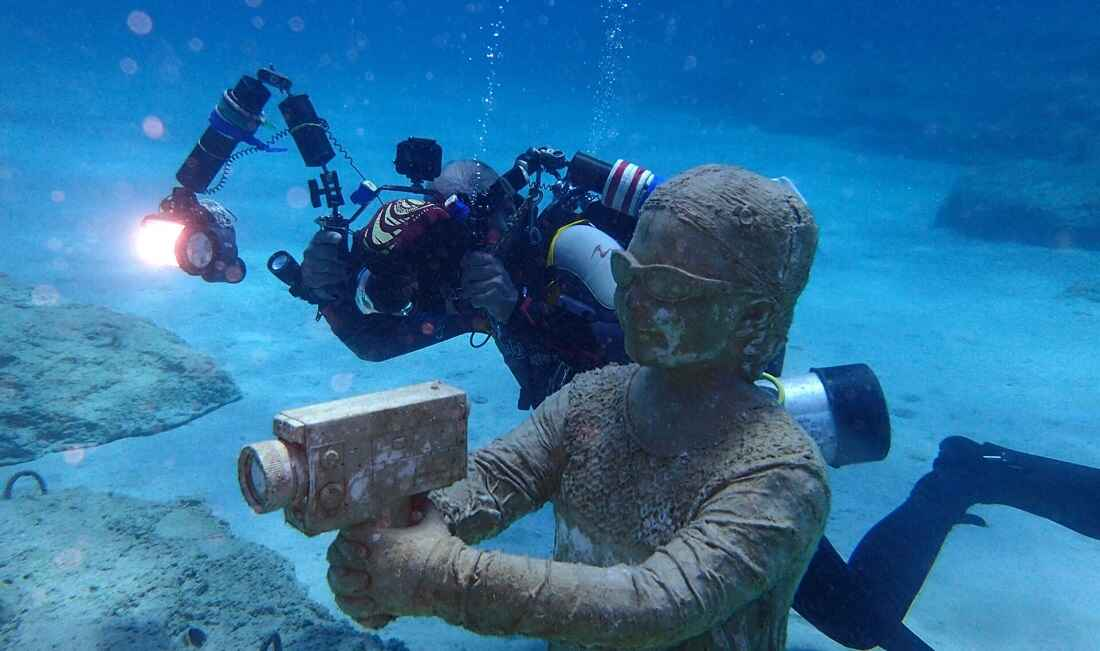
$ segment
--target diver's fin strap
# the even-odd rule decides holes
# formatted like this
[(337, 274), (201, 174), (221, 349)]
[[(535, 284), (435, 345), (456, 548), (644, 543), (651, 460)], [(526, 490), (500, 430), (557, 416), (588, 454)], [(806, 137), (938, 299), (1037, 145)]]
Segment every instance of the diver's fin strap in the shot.
[(244, 142), (254, 147), (259, 150), (271, 153), (286, 152), (286, 148), (273, 147), (255, 137), (253, 133), (246, 132), (239, 127), (231, 123), (221, 116), (216, 109), (211, 112), (209, 117), (209, 121), (212, 127), (220, 133), (229, 138)]

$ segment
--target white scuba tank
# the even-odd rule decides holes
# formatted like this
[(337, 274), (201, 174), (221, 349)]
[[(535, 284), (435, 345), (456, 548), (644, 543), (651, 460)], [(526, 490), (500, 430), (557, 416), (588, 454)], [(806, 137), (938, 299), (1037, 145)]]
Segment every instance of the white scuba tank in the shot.
[(614, 297), (616, 285), (611, 272), (610, 261), (610, 251), (623, 249), (618, 242), (606, 233), (584, 221), (578, 221), (566, 225), (559, 229), (552, 238), (547, 255), (547, 267), (568, 273), (580, 280), (599, 304), (610, 310), (614, 310)]

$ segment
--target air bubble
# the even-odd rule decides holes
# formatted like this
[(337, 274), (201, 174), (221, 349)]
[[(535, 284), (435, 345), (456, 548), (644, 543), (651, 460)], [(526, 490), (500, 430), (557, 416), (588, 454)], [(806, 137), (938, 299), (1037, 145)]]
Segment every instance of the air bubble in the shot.
[(135, 10), (130, 12), (127, 18), (127, 25), (132, 32), (138, 35), (143, 36), (149, 34), (153, 29), (153, 22), (151, 18), (146, 12), (139, 10)]
[(133, 75), (138, 71), (139, 67), (138, 63), (132, 58), (126, 57), (120, 60), (119, 65), (121, 71), (128, 75)]
[(84, 562), (84, 552), (80, 548), (74, 547), (70, 547), (59, 552), (53, 557), (53, 561), (56, 567), (64, 571), (74, 570), (82, 566)]
[(188, 45), (189, 49), (193, 52), (201, 52), (205, 48), (205, 44), (203, 40), (197, 37), (193, 37), (188, 41)]
[(332, 376), (330, 380), (330, 386), (335, 393), (347, 393), (351, 388), (355, 378), (355, 374), (351, 373), (339, 373)]
[(501, 39), (500, 34), (504, 29), (504, 15), (506, 7), (510, 5), (510, 0), (506, 0), (497, 5), (497, 18), (488, 25), (488, 30), (493, 35), (486, 45), (485, 59), (488, 63), (486, 74), (486, 92), (480, 100), (485, 110), (478, 120), (478, 159), (486, 159), (486, 146), (490, 120), (495, 107), (495, 96), (499, 84), (495, 62), (500, 58), (501, 50)]
[(66, 449), (62, 452), (62, 458), (69, 466), (77, 466), (83, 463), (87, 456), (87, 452), (84, 447), (74, 446)]
[(587, 151), (596, 152), (602, 143), (616, 136), (619, 132), (611, 124), (611, 119), (621, 113), (613, 105), (616, 101), (616, 92), (625, 62), (629, 57), (624, 54), (626, 29), (632, 21), (632, 17), (627, 14), (628, 4), (613, 0), (603, 0), (603, 23), (605, 38), (599, 64), (599, 79), (593, 91), (594, 97), (594, 111)]
[(288, 20), (288, 25), (291, 30), (295, 32), (302, 32), (305, 28), (305, 22), (303, 18), (299, 16), (294, 16)]
[(31, 292), (31, 304), (37, 307), (51, 307), (60, 304), (60, 293), (55, 287), (45, 284), (41, 284), (34, 287)]
[(61, 203), (65, 201), (66, 196), (64, 190), (53, 190), (50, 194), (51, 201), (55, 203)]
[(296, 186), (289, 188), (286, 194), (286, 201), (291, 208), (299, 209), (304, 208), (309, 204), (309, 194), (306, 189)]
[(163, 137), (165, 133), (165, 128), (161, 118), (151, 115), (144, 118), (142, 125), (142, 129), (145, 135), (151, 139), (157, 140)]

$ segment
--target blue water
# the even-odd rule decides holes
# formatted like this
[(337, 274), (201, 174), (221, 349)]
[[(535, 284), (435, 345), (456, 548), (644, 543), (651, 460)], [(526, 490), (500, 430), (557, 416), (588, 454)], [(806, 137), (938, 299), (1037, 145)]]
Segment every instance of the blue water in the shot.
[[(175, 431), (103, 446), (77, 468), (54, 455), (33, 463), (56, 487), (85, 486), (160, 499), (199, 494), (241, 535), (289, 559), (313, 597), (335, 610), (324, 583), (324, 539), (306, 540), (273, 516), (254, 517), (240, 498), (232, 468), (241, 443), (265, 436), (270, 417), (280, 409), (442, 377), (479, 397), (471, 418), (471, 445), (483, 445), (519, 421), (514, 382), (491, 347), (474, 352), (460, 339), (378, 366), (357, 360), (262, 268), (274, 249), (300, 252), (316, 228), (303, 188), (311, 176), (295, 152), (254, 155), (240, 162), (219, 199), (239, 216), (238, 240), (250, 274), (241, 286), (206, 285), (177, 271), (146, 269), (132, 253), (135, 224), (164, 197), (224, 88), (270, 63), (306, 92), (365, 175), (380, 183), (401, 181), (392, 168), (393, 146), (410, 135), (439, 139), (446, 158), (479, 157), (502, 169), (531, 144), (634, 160), (669, 175), (704, 162), (732, 163), (795, 180), (821, 224), (821, 244), (810, 285), (800, 304), (787, 365), (793, 369), (866, 361), (879, 374), (891, 405), (896, 440), (888, 460), (833, 472), (834, 500), (828, 535), (845, 555), (872, 524), (904, 499), (916, 479), (928, 471), (941, 437), (956, 433), (1098, 467), (1095, 351), (1100, 302), (1062, 297), (1066, 286), (1100, 282), (1100, 253), (971, 240), (932, 226), (939, 206), (960, 173), (1020, 158), (1088, 166), (1100, 158), (1100, 30), (1095, 2), (820, 2), (604, 0), (547, 0), (346, 2), (253, 0), (5, 3), (0, 28), (0, 271), (28, 284), (55, 289), (63, 302), (92, 302), (149, 318), (220, 361), (243, 388), (245, 399)], [(1048, 522), (1004, 507), (978, 507), (990, 528), (956, 528), (906, 623), (940, 649), (1090, 649), (1100, 624), (1100, 545)], [(531, 641), (482, 639), (434, 620), (402, 620), (383, 631), (417, 649), (539, 649)], [(545, 510), (502, 536), (498, 545), (512, 552), (547, 555), (553, 520)], [(803, 650), (840, 648), (794, 616), (790, 644)], [(149, 476), (144, 461), (171, 453), (174, 470)], [(351, 167), (336, 159), (345, 187), (359, 180)]]

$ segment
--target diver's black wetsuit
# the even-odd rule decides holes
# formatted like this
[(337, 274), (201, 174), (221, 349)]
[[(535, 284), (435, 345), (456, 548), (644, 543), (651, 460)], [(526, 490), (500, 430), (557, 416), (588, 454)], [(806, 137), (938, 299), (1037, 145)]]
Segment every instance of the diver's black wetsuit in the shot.
[[(918, 481), (908, 499), (867, 533), (847, 563), (824, 536), (796, 592), (793, 609), (837, 643), (864, 650), (878, 645), (890, 651), (911, 651), (931, 649), (901, 622), (926, 578), (952, 526), (962, 523), (983, 524), (965, 511), (975, 503), (1005, 504), (1045, 517), (1090, 537), (1100, 538), (1100, 510), (1095, 505), (1100, 493), (1100, 470), (1018, 453), (989, 444), (981, 445), (956, 436), (944, 440), (933, 470)], [(336, 335), (359, 357), (373, 361), (388, 359), (462, 334), (489, 330), (521, 387), (519, 408), (533, 408), (579, 372), (614, 362), (628, 362), (615, 313), (597, 304), (566, 277), (546, 277), (547, 269), (530, 261), (545, 261), (545, 249), (520, 248), (504, 261), (516, 286), (528, 288), (509, 320), (486, 327), (487, 321), (479, 316), (420, 311), (399, 317), (379, 314), (363, 316), (347, 298), (321, 309)], [(540, 290), (552, 282), (557, 288), (552, 302)], [(627, 238), (615, 236), (625, 246)]]

